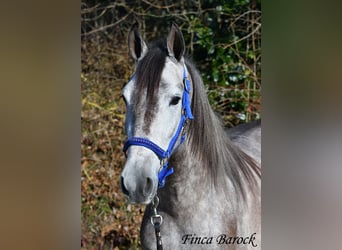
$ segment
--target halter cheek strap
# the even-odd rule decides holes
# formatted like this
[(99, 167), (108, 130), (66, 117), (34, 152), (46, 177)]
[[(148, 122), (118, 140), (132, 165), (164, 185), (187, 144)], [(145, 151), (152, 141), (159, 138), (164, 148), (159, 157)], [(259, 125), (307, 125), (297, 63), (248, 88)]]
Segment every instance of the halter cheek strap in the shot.
[(168, 168), (168, 161), (173, 151), (175, 145), (180, 135), (181, 135), (180, 144), (186, 139), (186, 136), (184, 128), (187, 121), (189, 120), (193, 120), (194, 118), (191, 111), (190, 95), (190, 91), (191, 87), (190, 82), (187, 77), (186, 67), (184, 65), (183, 78), (184, 88), (182, 102), (182, 113), (180, 121), (177, 129), (169, 144), (167, 150), (162, 149), (162, 148), (147, 138), (137, 137), (133, 137), (127, 140), (124, 145), (123, 150), (127, 158), (127, 151), (130, 146), (142, 146), (151, 150), (157, 155), (161, 162), (161, 168), (158, 174), (158, 184), (159, 188), (165, 187), (166, 177), (170, 175), (174, 172), (174, 168)]

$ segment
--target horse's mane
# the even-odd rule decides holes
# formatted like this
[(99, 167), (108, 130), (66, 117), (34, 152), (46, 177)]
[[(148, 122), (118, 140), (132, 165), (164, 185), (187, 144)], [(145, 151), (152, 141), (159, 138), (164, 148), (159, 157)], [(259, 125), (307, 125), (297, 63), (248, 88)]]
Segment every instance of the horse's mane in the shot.
[[(241, 194), (244, 199), (246, 196), (246, 186), (251, 185), (250, 190), (256, 190), (252, 186), (257, 184), (256, 178), (261, 175), (259, 166), (246, 154), (233, 145), (226, 134), (220, 121), (215, 114), (210, 106), (200, 74), (190, 59), (185, 58), (185, 62), (191, 78), (193, 91), (192, 110), (195, 120), (190, 122), (188, 133), (189, 137), (187, 144), (189, 145), (189, 153), (202, 162), (210, 177), (216, 187), (220, 184), (226, 182), (223, 180), (219, 182), (220, 178), (229, 178), (236, 191)], [(152, 112), (145, 114), (145, 126), (148, 128), (153, 115), (153, 107), (157, 101), (157, 93), (161, 76), (168, 53), (165, 40), (161, 40), (150, 44), (148, 52), (137, 65), (136, 74), (138, 84), (136, 89), (137, 93), (144, 93), (141, 91), (147, 91), (146, 95), (135, 95), (139, 98), (146, 96), (146, 109)]]
[(256, 175), (260, 178), (261, 174), (260, 168), (256, 162), (232, 143), (225, 132), (221, 122), (213, 111), (209, 103), (200, 73), (198, 71), (193, 63), (187, 58), (185, 62), (191, 76), (193, 88), (192, 110), (195, 120), (189, 123), (189, 152), (202, 162), (204, 167), (206, 168), (212, 179), (215, 186), (224, 182), (219, 181), (219, 178), (229, 177), (238, 194), (239, 192), (244, 198), (247, 192), (246, 187), (243, 183), (244, 181), (251, 186), (251, 190), (255, 190), (252, 186), (257, 185)]

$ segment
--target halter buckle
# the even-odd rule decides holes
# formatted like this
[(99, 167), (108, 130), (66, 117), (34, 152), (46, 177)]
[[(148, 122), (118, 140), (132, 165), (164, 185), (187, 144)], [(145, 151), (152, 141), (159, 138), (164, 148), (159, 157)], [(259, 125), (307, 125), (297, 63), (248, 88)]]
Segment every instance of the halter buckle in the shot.
[(161, 159), (160, 162), (160, 166), (159, 173), (160, 171), (168, 161), (168, 157)]

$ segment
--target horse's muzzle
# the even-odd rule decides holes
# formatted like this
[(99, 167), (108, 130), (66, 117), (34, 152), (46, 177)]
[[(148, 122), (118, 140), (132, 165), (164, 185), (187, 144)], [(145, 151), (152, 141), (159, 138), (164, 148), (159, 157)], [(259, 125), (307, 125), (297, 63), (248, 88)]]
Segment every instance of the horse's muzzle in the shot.
[(154, 196), (155, 195), (157, 183), (156, 183), (149, 177), (143, 177), (139, 178), (139, 180), (132, 182), (132, 180), (128, 181), (131, 178), (125, 178), (122, 174), (121, 179), (121, 189), (124, 194), (128, 199), (130, 203), (147, 204), (149, 204)]

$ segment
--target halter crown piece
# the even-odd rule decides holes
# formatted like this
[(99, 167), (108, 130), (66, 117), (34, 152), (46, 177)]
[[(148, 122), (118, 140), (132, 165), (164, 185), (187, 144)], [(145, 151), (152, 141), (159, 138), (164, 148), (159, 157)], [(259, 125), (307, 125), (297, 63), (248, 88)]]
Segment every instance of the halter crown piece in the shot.
[(181, 135), (180, 142), (181, 145), (186, 138), (186, 135), (184, 129), (187, 120), (193, 120), (194, 118), (191, 111), (190, 102), (190, 91), (191, 87), (190, 82), (187, 77), (187, 72), (184, 64), (183, 79), (184, 89), (183, 93), (182, 102), (182, 112), (181, 119), (179, 123), (178, 127), (168, 146), (167, 150), (162, 149), (162, 148), (147, 138), (139, 137), (133, 137), (128, 139), (124, 144), (123, 151), (127, 157), (126, 153), (129, 147), (133, 145), (136, 146), (142, 146), (151, 150), (157, 155), (160, 160), (161, 164), (161, 168), (158, 174), (158, 187), (160, 188), (165, 187), (166, 177), (170, 175), (174, 172), (174, 168), (168, 168), (168, 161), (173, 151), (175, 145), (180, 135)]

